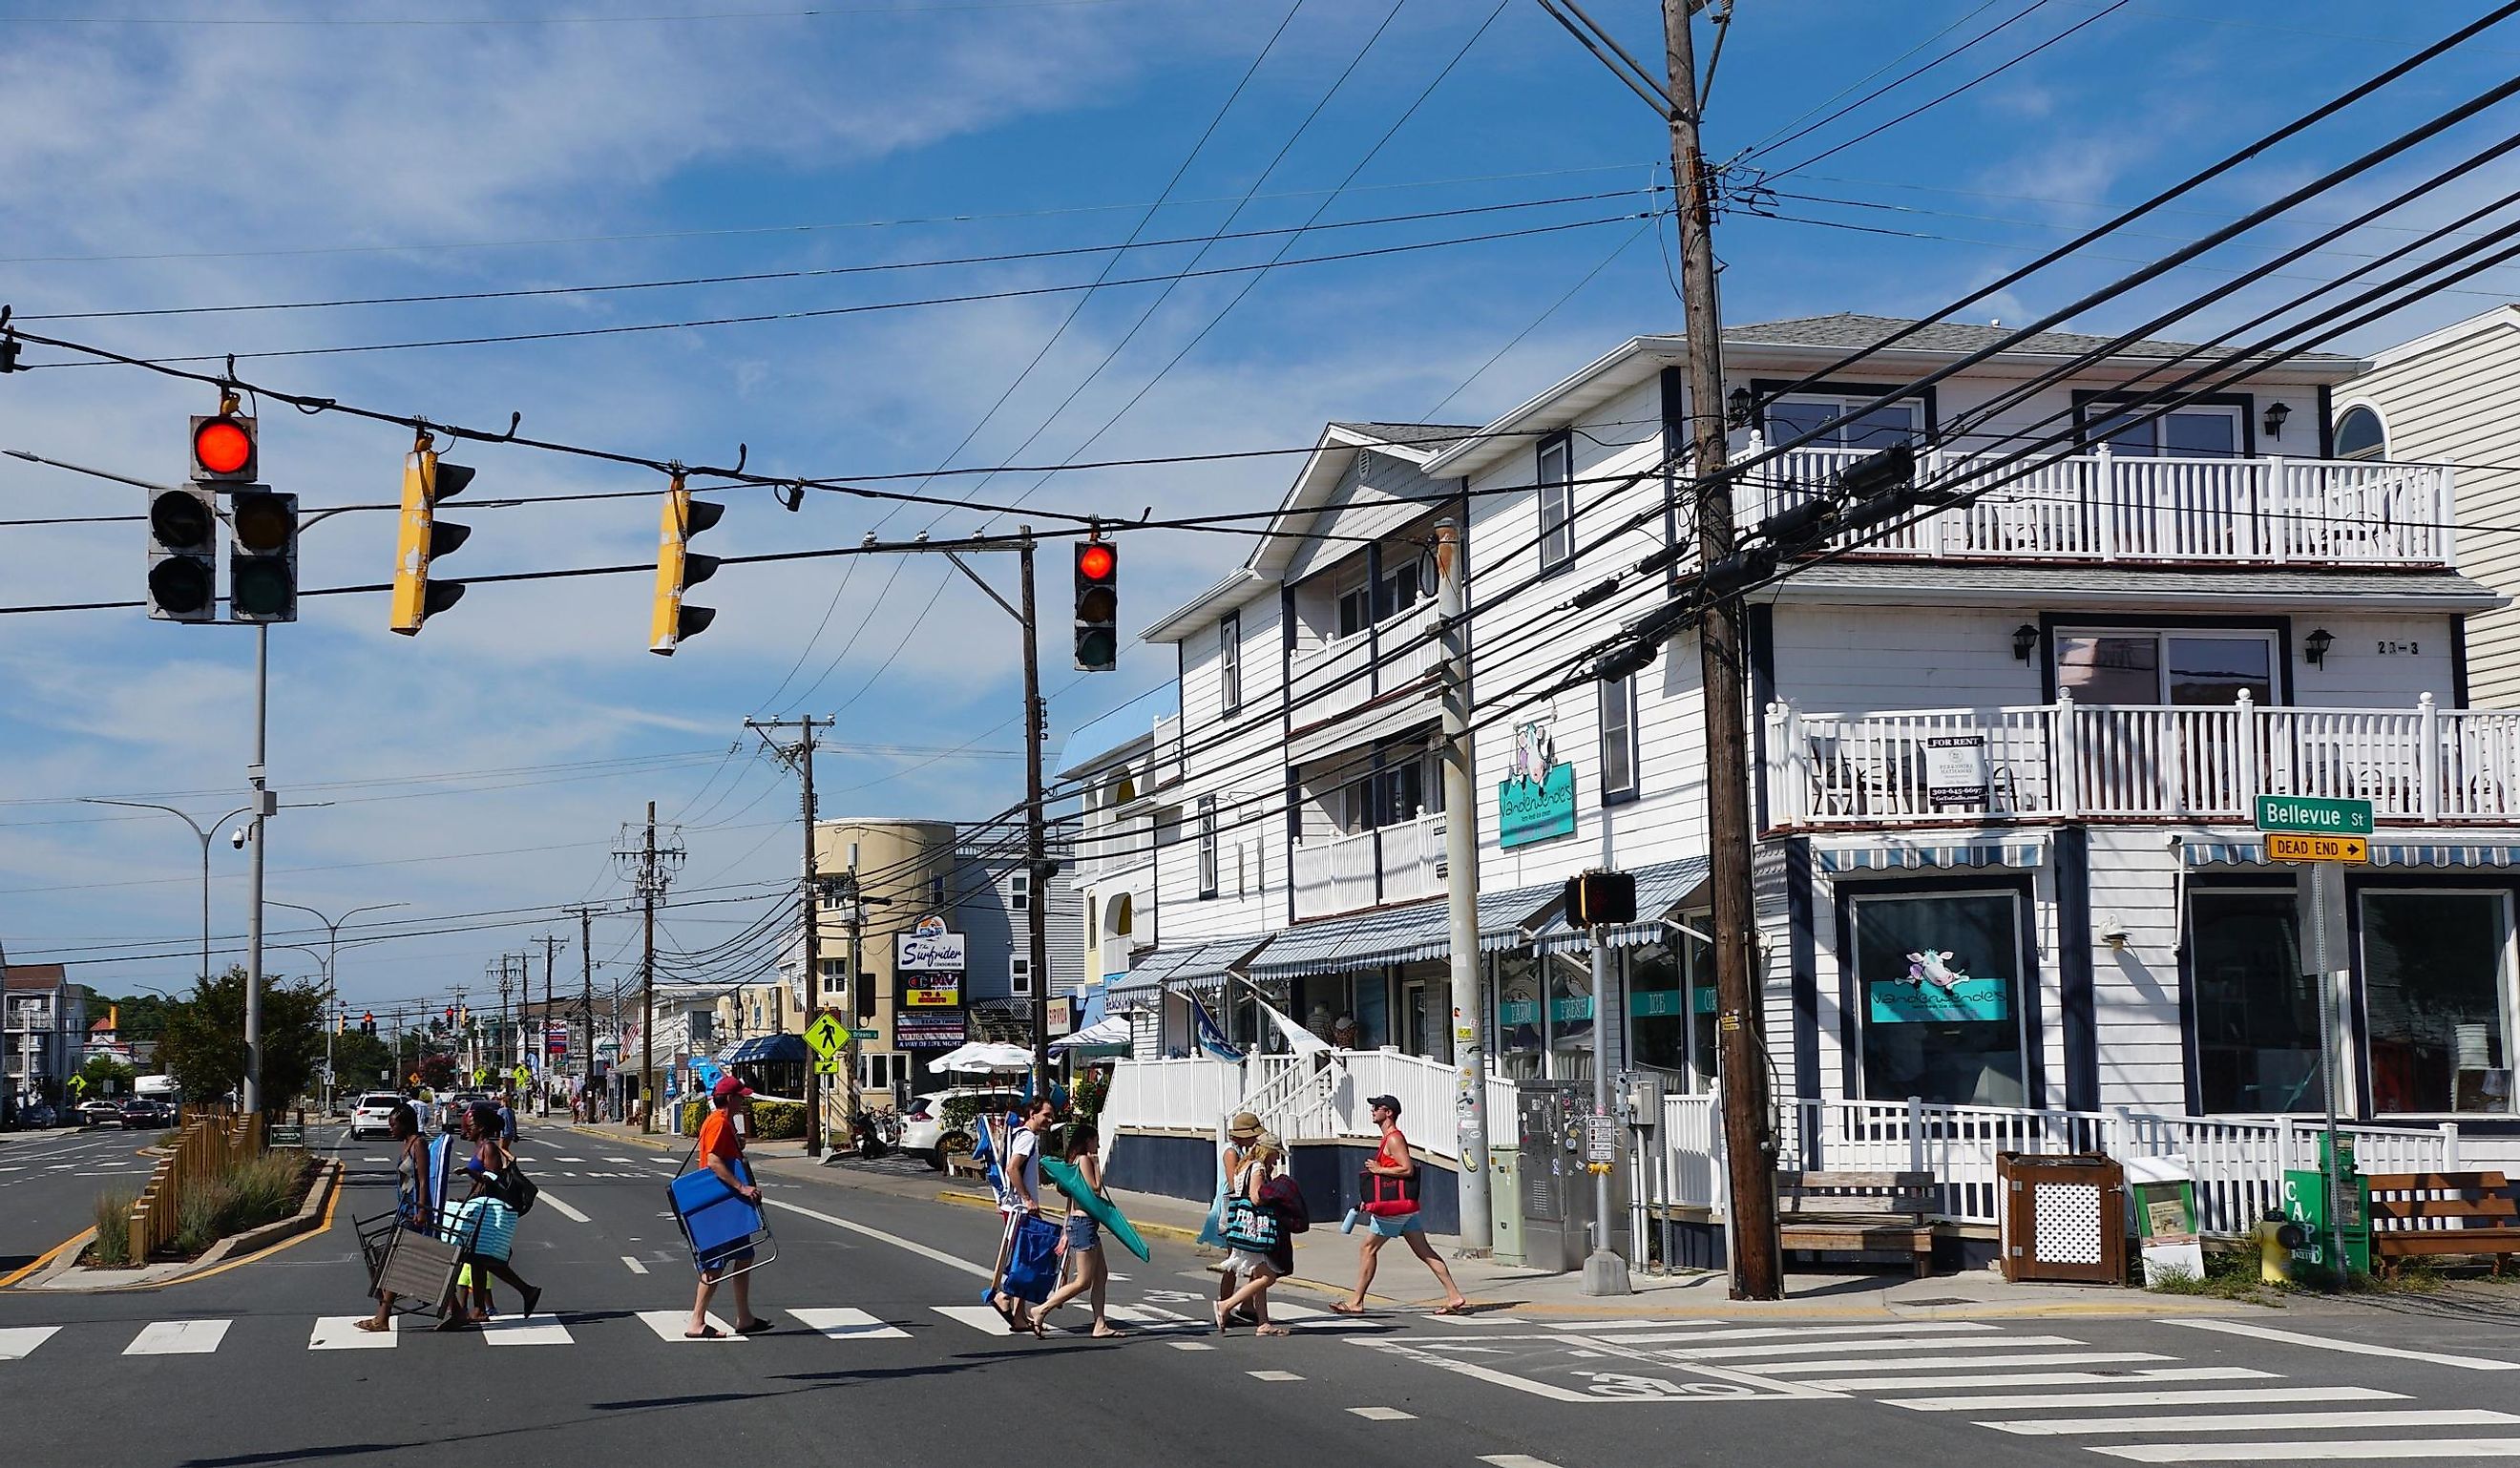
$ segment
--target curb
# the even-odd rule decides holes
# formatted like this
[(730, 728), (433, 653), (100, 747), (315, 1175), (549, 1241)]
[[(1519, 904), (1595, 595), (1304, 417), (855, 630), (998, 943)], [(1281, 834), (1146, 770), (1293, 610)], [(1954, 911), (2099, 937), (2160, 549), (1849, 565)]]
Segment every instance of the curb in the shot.
[(27, 1277), (22, 1288), (56, 1294), (93, 1294), (149, 1291), (186, 1282), (256, 1261), (331, 1225), (346, 1165), (335, 1158), (326, 1159), (297, 1213), (221, 1240), (200, 1258), (158, 1277), (111, 1284), (87, 1285), (55, 1283), (75, 1270), (79, 1250), (72, 1248), (93, 1238), (93, 1227), (56, 1249), (42, 1272)]

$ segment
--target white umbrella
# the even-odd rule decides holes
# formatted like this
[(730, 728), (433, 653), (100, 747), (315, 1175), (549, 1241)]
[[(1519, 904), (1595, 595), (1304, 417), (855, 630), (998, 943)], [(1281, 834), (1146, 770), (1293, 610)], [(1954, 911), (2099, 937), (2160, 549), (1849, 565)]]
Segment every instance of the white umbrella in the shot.
[(972, 1042), (951, 1050), (930, 1063), (931, 1070), (958, 1074), (1018, 1072), (1028, 1069), (1032, 1063), (1032, 1053), (1023, 1047), (1012, 1044)]
[(1132, 1037), (1131, 1025), (1125, 1016), (1110, 1016), (1083, 1030), (1051, 1043), (1051, 1049), (1058, 1050), (1088, 1046), (1119, 1045), (1129, 1044)]

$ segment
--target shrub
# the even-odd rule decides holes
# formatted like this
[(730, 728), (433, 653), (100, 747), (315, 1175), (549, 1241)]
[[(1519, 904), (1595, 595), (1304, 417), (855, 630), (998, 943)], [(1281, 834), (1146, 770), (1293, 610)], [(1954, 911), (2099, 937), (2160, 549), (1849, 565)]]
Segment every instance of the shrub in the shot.
[(174, 1250), (184, 1256), (198, 1256), (225, 1237), (288, 1217), (297, 1206), (306, 1170), (305, 1160), (294, 1153), (268, 1153), (245, 1161), (187, 1189), (178, 1205)]
[(805, 1134), (806, 1107), (800, 1102), (764, 1100), (755, 1100), (752, 1106), (751, 1134), (756, 1139), (800, 1139)]
[(174, 1249), (180, 1255), (195, 1256), (206, 1251), (227, 1231), (226, 1223), (235, 1214), (236, 1189), (225, 1175), (204, 1179), (184, 1190), (178, 1205)]
[(129, 1217), (138, 1197), (137, 1189), (110, 1187), (99, 1194), (94, 1203), (94, 1221), (97, 1231), (92, 1251), (94, 1263), (102, 1268), (128, 1268), (135, 1264), (129, 1250)]

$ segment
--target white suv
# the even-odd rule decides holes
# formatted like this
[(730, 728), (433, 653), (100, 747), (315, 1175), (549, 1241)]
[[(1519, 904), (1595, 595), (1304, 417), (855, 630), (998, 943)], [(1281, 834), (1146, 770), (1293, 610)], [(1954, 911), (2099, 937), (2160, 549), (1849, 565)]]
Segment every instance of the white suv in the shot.
[(351, 1111), (349, 1122), (349, 1135), (353, 1140), (372, 1135), (382, 1137), (390, 1136), (390, 1121), (395, 1108), (405, 1103), (403, 1096), (387, 1091), (363, 1093)]
[(944, 1114), (949, 1101), (979, 1100), (983, 1112), (1000, 1116), (1019, 1103), (1017, 1092), (988, 1088), (960, 1088), (915, 1095), (903, 1120), (900, 1148), (905, 1154), (924, 1160), (931, 1169), (943, 1171), (948, 1155), (968, 1155), (972, 1149), (972, 1130), (969, 1121), (948, 1124)]

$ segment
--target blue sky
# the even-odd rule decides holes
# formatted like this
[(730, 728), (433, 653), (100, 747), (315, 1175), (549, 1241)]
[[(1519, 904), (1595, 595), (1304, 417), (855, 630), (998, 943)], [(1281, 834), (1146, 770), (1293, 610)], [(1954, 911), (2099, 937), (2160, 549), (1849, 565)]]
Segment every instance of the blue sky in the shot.
[[(1536, 207), (1322, 231), (1294, 240), (1290, 258), (1560, 224), (1553, 233), (1280, 270), (1208, 279), (1123, 287), (1064, 294), (542, 342), (247, 359), (247, 378), (375, 407), (635, 453), (813, 475), (899, 473), (955, 467), (1303, 446), (1328, 418), (1479, 420), (1635, 333), (1678, 330), (1660, 225), (1636, 222), (1664, 153), (1660, 123), (1527, 0), (1239, 0), (826, 8), (692, 1), (454, 8), (510, 23), (299, 23), (434, 21), (444, 6), (124, 4), (103, 22), (66, 5), (0, 6), (0, 294), (22, 315), (565, 287), (1040, 251), (1554, 200)], [(745, 715), (838, 714), (838, 744), (822, 763), (825, 815), (984, 816), (1018, 795), (1012, 627), (937, 558), (730, 568), (694, 597), (720, 619), (670, 661), (645, 651), (647, 585), (633, 577), (483, 588), (409, 642), (386, 633), (382, 598), (327, 598), (274, 636), (272, 775), (295, 810), (276, 823), (271, 897), (330, 910), (398, 901), (415, 920), (622, 897), (608, 850), (648, 798), (683, 828), (692, 893), (743, 899), (793, 872), (793, 783), (746, 746)], [(2452, 28), (2482, 6), (2309, 4), (2243, 10), (2167, 0), (2123, 5), (1997, 79), (1775, 184), (1781, 220), (1732, 215), (1719, 232), (1728, 318), (1927, 310)], [(171, 818), (66, 804), (81, 794), (170, 800), (206, 819), (238, 803), (248, 734), (249, 638), (100, 612), (0, 618), (0, 941), (14, 959), (86, 958), (76, 976), (110, 992), (184, 983), (199, 919), (195, 847)], [(30, 328), (148, 355), (271, 352), (794, 311), (1087, 283), (1113, 256), (1080, 255), (645, 291), (203, 316), (61, 320)], [(2102, 11), (2106, 0), (1742, 0), (1710, 101), (1709, 154), (1754, 150), (1920, 42), (1884, 79), (2029, 8), (1958, 60), (1752, 162), (1784, 168)], [(514, 449), (463, 448), (480, 477), (447, 514), (475, 531), (447, 576), (647, 558), (656, 519), (652, 499), (477, 510), (488, 499), (662, 488), (655, 475)], [(179, 474), (184, 415), (210, 410), (208, 390), (108, 366), (0, 379), (0, 444), (147, 477)], [(2094, 251), (2134, 260), (2222, 221), (2512, 73), (2517, 24)], [(1134, 516), (1265, 508), (1295, 463), (1265, 457), (1206, 465), (927, 481), (926, 492)], [(390, 499), (407, 438), (392, 428), (274, 408), (264, 415), (264, 477), (316, 506)], [(135, 596), (144, 565), (138, 525), (8, 527), (0, 562), (10, 604)], [(898, 511), (819, 495), (795, 515), (745, 490), (702, 549), (731, 555), (1009, 522), (970, 511)], [(555, 924), (538, 919), (351, 949), (340, 966), (353, 1004), (436, 996)], [(1239, 558), (1231, 536), (1132, 537), (1123, 615), (1140, 626)], [(138, 491), (0, 458), (1, 517), (133, 513)], [(306, 584), (370, 583), (390, 572), (392, 516), (354, 512), (307, 530)], [(1053, 740), (1164, 678), (1169, 654), (1136, 648), (1118, 674), (1076, 680), (1052, 645)], [(2322, 222), (2510, 129), (2503, 112), (2301, 214)], [(2096, 258), (2060, 269), (1968, 313), (2018, 321), (2070, 300), (2126, 267)], [(2506, 269), (2347, 342), (2372, 348), (2487, 307)], [(766, 897), (672, 913), (669, 941), (703, 949), (762, 911)], [(214, 930), (241, 933), (244, 859), (214, 847)], [(1655, 4), (1598, 0), (1591, 8), (1647, 57), (1658, 55)], [(2200, 270), (2074, 323), (2108, 328), (2221, 278)], [(1126, 253), (1119, 277), (1191, 269), (1187, 244)], [(1216, 245), (1199, 268), (1265, 262), (1283, 235)], [(600, 921), (608, 980), (636, 964), (630, 925)], [(2511, 171), (2487, 169), (2451, 191), (2465, 205), (2511, 191)], [(1269, 53), (1186, 168), (1183, 161), (1266, 44)], [(1461, 59), (1378, 152), (1370, 151), (1458, 52)]]

